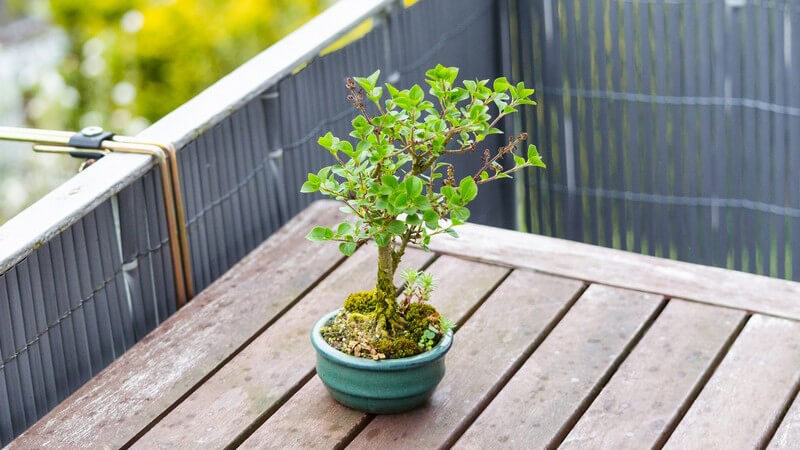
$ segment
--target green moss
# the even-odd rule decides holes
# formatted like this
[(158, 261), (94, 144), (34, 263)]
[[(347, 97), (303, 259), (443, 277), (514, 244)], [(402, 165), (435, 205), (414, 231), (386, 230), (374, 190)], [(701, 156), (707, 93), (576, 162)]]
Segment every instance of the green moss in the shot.
[(377, 300), (375, 290), (365, 291), (351, 293), (344, 302), (344, 309), (349, 312), (364, 314), (368, 314), (374, 312), (377, 307)]
[(380, 353), (383, 353), (388, 358), (400, 358), (413, 356), (422, 352), (423, 351), (416, 342), (407, 337), (400, 337), (396, 338), (383, 338), (377, 341), (375, 345), (376, 350)]
[(412, 303), (407, 308), (404, 315), (406, 322), (406, 331), (411, 339), (415, 342), (419, 342), (424, 332), (431, 326), (438, 327), (440, 319), (438, 311), (432, 306), (426, 303)]
[[(437, 343), (441, 335), (440, 315), (434, 307), (426, 303), (412, 303), (405, 310), (397, 312), (397, 320), (404, 325), (389, 332), (379, 326), (378, 301), (375, 290), (351, 293), (344, 303), (344, 309), (326, 326), (321, 329), (322, 336), (333, 347), (347, 354), (372, 359), (391, 359), (409, 357), (423, 352)], [(435, 338), (427, 340), (421, 345), (423, 335), (428, 329), (439, 330)]]

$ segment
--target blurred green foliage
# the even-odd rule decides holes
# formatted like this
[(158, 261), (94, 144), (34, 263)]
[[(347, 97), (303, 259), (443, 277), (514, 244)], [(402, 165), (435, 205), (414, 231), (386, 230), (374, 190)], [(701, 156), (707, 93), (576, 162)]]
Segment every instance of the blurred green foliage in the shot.
[[(165, 115), (318, 13), (335, 0), (5, 0), (6, 22), (35, 17), (35, 23), (44, 23), (45, 33), (33, 33), (30, 38), (49, 59), (36, 67), (20, 63), (0, 90), (11, 99), (5, 106), (23, 111), (27, 125), (41, 128), (78, 129), (88, 125), (99, 125), (119, 133), (132, 135)], [(0, 153), (0, 224), (66, 180), (76, 171), (79, 161), (61, 156), (35, 154), (23, 145)]]
[[(321, 11), (331, 0), (50, 0), (51, 21), (64, 29), (69, 39), (69, 48), (60, 69), (65, 85), (73, 88), (74, 101), (66, 108), (62, 105), (51, 105), (58, 111), (39, 111), (38, 117), (29, 117), (34, 124), (76, 129), (93, 123), (116, 131), (132, 134), (171, 111), (229, 72)], [(62, 124), (53, 123), (53, 117), (61, 118)]]

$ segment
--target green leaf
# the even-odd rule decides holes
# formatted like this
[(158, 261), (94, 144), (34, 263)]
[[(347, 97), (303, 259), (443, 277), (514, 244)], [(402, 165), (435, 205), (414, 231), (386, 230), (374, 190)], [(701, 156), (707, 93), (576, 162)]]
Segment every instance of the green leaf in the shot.
[(337, 148), (339, 150), (346, 154), (352, 158), (356, 155), (354, 153), (352, 144), (348, 141), (344, 140), (339, 142)]
[(437, 81), (441, 79), (441, 75), (439, 69), (444, 66), (442, 66), (439, 64), (433, 69), (431, 69), (425, 72), (426, 77), (434, 81)]
[(542, 160), (536, 146), (531, 143), (528, 148), (527, 157), (527, 161), (532, 165), (537, 167), (546, 168), (546, 164)]
[(427, 222), (438, 221), (440, 217), (439, 216), (434, 210), (431, 209), (423, 211), (423, 219)]
[(301, 186), (301, 193), (310, 193), (315, 192), (319, 190), (319, 183), (315, 184), (308, 181)]
[(480, 175), (481, 180), (485, 180), (489, 178), (488, 172), (484, 170), (484, 171), (481, 172)]
[(524, 165), (526, 162), (526, 160), (520, 156), (515, 154), (513, 155), (516, 166)]
[(457, 67), (447, 67), (445, 73), (445, 77), (444, 77), (448, 83), (452, 84), (455, 80), (456, 77), (458, 76), (459, 70)]
[(318, 139), (318, 144), (322, 146), (324, 148), (330, 150), (332, 149), (334, 143), (334, 139), (335, 139), (331, 132), (328, 132), (328, 133)]
[(340, 252), (347, 256), (351, 256), (355, 251), (357, 246), (356, 247), (356, 243), (352, 242), (343, 242), (339, 244), (339, 248)]
[(379, 87), (374, 87), (370, 93), (368, 93), (368, 97), (374, 102), (378, 103), (378, 102), (382, 96), (383, 88)]
[(409, 93), (409, 98), (413, 101), (414, 105), (416, 105), (420, 103), (424, 98), (424, 93), (420, 86), (415, 84), (410, 90)]
[(378, 80), (380, 74), (380, 70), (377, 70), (367, 78), (371, 85), (374, 86), (375, 86)]
[(419, 225), (423, 222), (422, 221), (417, 214), (408, 214), (405, 221), (408, 225), (414, 226)]
[(416, 176), (412, 176), (404, 181), (403, 183), (405, 187), (408, 198), (412, 200), (421, 194), (424, 184), (422, 180)]
[(450, 212), (451, 221), (458, 222), (462, 223), (467, 221), (470, 215), (469, 209), (462, 207), (457, 207)]
[(301, 190), (302, 193), (306, 193), (315, 192), (319, 190), (321, 183), (321, 179), (319, 176), (309, 172), (308, 176), (308, 180), (302, 185)]
[(312, 229), (313, 230), (306, 235), (306, 239), (316, 242), (324, 241), (332, 239), (334, 236), (334, 232), (330, 228), (317, 226)]
[(441, 192), (445, 197), (449, 203), (456, 203), (456, 204), (460, 202), (460, 197), (457, 192), (456, 189), (451, 186), (444, 186), (441, 188)]
[(459, 185), (459, 192), (462, 200), (465, 203), (469, 202), (475, 198), (478, 190), (477, 185), (472, 177), (469, 176), (462, 179)]
[(405, 192), (401, 192), (390, 199), (391, 202), (395, 208), (402, 209), (406, 208), (408, 205), (408, 197)]
[(361, 130), (365, 129), (370, 126), (366, 119), (363, 115), (358, 115), (354, 120), (353, 118), (352, 124), (353, 128), (357, 130)]
[(391, 175), (383, 175), (381, 178), (381, 183), (385, 185), (393, 188), (398, 186), (398, 182), (395, 176)]
[(511, 86), (507, 79), (504, 77), (500, 77), (495, 80), (493, 84), (493, 89), (495, 93), (499, 93), (504, 92)]
[(381, 70), (378, 70), (368, 77), (354, 77), (353, 80), (357, 82), (364, 90), (369, 95), (371, 94), (378, 80), (379, 75)]
[(368, 141), (361, 141), (357, 144), (356, 149), (356, 153), (357, 155), (369, 150), (372, 146), (372, 145), (373, 144)]
[(459, 236), (457, 232), (454, 229), (450, 228), (449, 228), (444, 231), (447, 233), (447, 234), (455, 238), (459, 238)]
[(430, 202), (428, 198), (424, 196), (420, 195), (415, 198), (413, 203), (417, 208), (422, 209), (426, 209), (430, 208)]
[(343, 222), (338, 225), (337, 232), (337, 234), (341, 236), (346, 234), (352, 229), (352, 225), (348, 222)]
[(390, 235), (387, 233), (380, 233), (376, 235), (375, 234), (374, 239), (376, 243), (379, 247), (386, 247), (389, 243), (390, 239)]
[(385, 83), (386, 86), (389, 93), (392, 98), (395, 98), (399, 92), (394, 86), (389, 83)]
[(399, 220), (394, 220), (388, 224), (386, 228), (387, 231), (394, 235), (398, 235), (402, 234), (406, 231), (406, 227), (405, 223)]

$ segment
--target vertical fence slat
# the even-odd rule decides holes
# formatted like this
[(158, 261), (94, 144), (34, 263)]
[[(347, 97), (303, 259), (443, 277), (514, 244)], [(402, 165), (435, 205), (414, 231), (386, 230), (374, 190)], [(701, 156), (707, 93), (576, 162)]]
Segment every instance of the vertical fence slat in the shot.
[[(741, 41), (741, 50), (745, 63), (741, 64), (740, 71), (742, 78), (742, 87), (741, 94), (743, 98), (757, 99), (755, 70), (757, 62), (754, 37), (758, 31), (755, 26), (756, 14), (755, 7), (751, 4), (743, 6), (740, 16), (740, 26), (737, 38)], [(740, 179), (752, 178), (756, 181), (765, 182), (764, 176), (759, 170), (758, 155), (769, 161), (769, 148), (758, 149), (756, 141), (756, 110), (752, 108), (740, 107), (740, 127), (744, 136), (741, 147), (744, 164), (739, 167)], [(740, 213), (742, 225), (741, 234), (752, 237), (745, 243), (741, 243), (742, 253), (747, 255), (746, 266), (744, 261), (735, 267), (752, 272), (756, 270), (757, 237), (759, 228), (757, 224), (758, 214), (751, 209), (741, 209)], [(750, 190), (742, 183), (738, 183), (741, 197), (756, 201), (765, 199), (759, 195), (759, 189), (756, 185)], [(769, 229), (768, 221), (765, 228)]]
[[(685, 168), (683, 164), (683, 154), (685, 150), (683, 137), (689, 130), (682, 128), (682, 109), (680, 105), (670, 104), (666, 106), (667, 122), (665, 153), (669, 163), (664, 185), (665, 192), (669, 195), (678, 196), (686, 196), (685, 183)], [(664, 13), (666, 22), (665, 32), (667, 67), (666, 76), (667, 94), (672, 97), (677, 97), (681, 96), (682, 80), (682, 56), (681, 52), (683, 36), (687, 31), (681, 32), (680, 15), (679, 5), (663, 2), (658, 5)], [(660, 218), (664, 221), (659, 224), (667, 242), (663, 247), (663, 257), (676, 257), (678, 250), (688, 247), (687, 238), (688, 234), (689, 212), (687, 206), (671, 204), (667, 206)], [(675, 217), (684, 217), (677, 223), (670, 223), (669, 219)]]
[[(582, 100), (582, 120), (576, 123), (576, 129), (580, 137), (577, 141), (579, 150), (576, 167), (580, 170), (581, 187), (597, 187), (596, 174), (599, 169), (595, 161), (603, 161), (595, 156), (595, 138), (596, 126), (593, 121), (594, 107), (594, 102), (591, 95), (593, 74), (592, 67), (592, 41), (597, 41), (597, 33), (591, 29), (589, 19), (592, 15), (591, 10), (598, 7), (597, 2), (591, 2), (587, 0), (581, 0), (579, 4), (580, 10), (579, 19), (576, 24), (580, 24), (576, 34), (576, 44), (581, 50), (580, 55), (576, 56), (579, 75), (579, 80), (574, 88), (584, 92)], [(598, 212), (598, 203), (600, 199), (584, 190), (580, 197), (582, 202), (585, 219), (580, 219), (584, 224), (584, 239), (593, 244), (599, 243), (598, 236), (599, 221)]]
[(204, 178), (201, 173), (202, 150), (198, 140), (190, 144), (191, 153), (188, 158), (191, 165), (190, 179), (193, 195), (194, 213), (191, 217), (194, 222), (189, 227), (188, 233), (193, 243), (192, 264), (196, 290), (200, 290), (209, 284), (211, 279), (210, 259), (210, 251), (207, 240), (209, 215), (205, 211), (205, 204)]
[(84, 233), (87, 256), (90, 295), (94, 296), (93, 304), (95, 308), (95, 328), (98, 347), (94, 365), (97, 368), (105, 367), (114, 359), (113, 338), (110, 320), (109, 307), (108, 284), (103, 275), (102, 258), (97, 230), (96, 218), (97, 212), (93, 211), (84, 218)]
[(11, 392), (7, 382), (8, 372), (4, 364), (0, 371), (0, 442), (9, 442), (15, 434), (13, 428), (11, 413), (11, 409), (12, 405), (9, 394)]
[(45, 307), (46, 321), (52, 337), (51, 344), (56, 386), (57, 401), (63, 400), (70, 391), (69, 374), (67, 363), (72, 345), (70, 341), (71, 337), (67, 331), (66, 325), (59, 320), (58, 304), (56, 296), (56, 276), (53, 267), (54, 252), (50, 252), (55, 241), (51, 240), (37, 251), (43, 296)]
[(27, 417), (25, 413), (25, 391), (23, 385), (24, 381), (22, 372), (20, 358), (17, 357), (17, 350), (23, 347), (25, 342), (21, 342), (15, 331), (14, 318), (12, 313), (11, 296), (8, 287), (11, 281), (9, 275), (12, 269), (0, 278), (0, 318), (4, 323), (0, 323), (0, 344), (9, 405), (12, 412), (11, 419), (11, 433), (18, 433), (25, 429)]
[(28, 281), (29, 303), (34, 311), (35, 319), (35, 332), (38, 337), (42, 364), (42, 375), (44, 386), (45, 405), (43, 411), (46, 412), (58, 403), (58, 398), (53, 351), (50, 340), (52, 333), (47, 321), (42, 279), (40, 274), (39, 253), (35, 252), (26, 258)]
[(77, 304), (73, 308), (82, 310), (84, 314), (84, 325), (85, 329), (89, 364), (89, 377), (103, 366), (100, 348), (100, 341), (95, 304), (95, 293), (93, 292), (85, 232), (82, 219), (73, 225), (72, 230), (74, 249), (75, 267), (77, 271), (80, 297)]
[(32, 301), (33, 295), (31, 287), (29, 266), (31, 261), (26, 258), (15, 267), (17, 281), (16, 292), (16, 300), (12, 294), (13, 289), (9, 288), (9, 292), (12, 296), (11, 301), (19, 304), (19, 317), (24, 327), (24, 349), (29, 355), (29, 362), (31, 385), (31, 390), (29, 394), (32, 400), (31, 410), (31, 419), (34, 421), (48, 410), (46, 397), (47, 393), (45, 385), (41, 341), (39, 335), (36, 319), (35, 305)]
[[(781, 205), (786, 205), (800, 212), (800, 156), (800, 115), (796, 112), (789, 118), (789, 135), (788, 158), (781, 154), (783, 159), (780, 166), (776, 165), (776, 172), (780, 172), (774, 181), (776, 190), (780, 192), (778, 199)], [(791, 42), (790, 63), (787, 71), (791, 76), (792, 82), (788, 82), (789, 96), (789, 105), (797, 112), (800, 107), (800, 88), (797, 81), (800, 65), (800, 10), (794, 2), (784, 6), (789, 16), (789, 23), (791, 27)], [(783, 245), (783, 228), (786, 227), (791, 230), (789, 255), (792, 279), (800, 281), (800, 213), (779, 220), (781, 230), (778, 241), (779, 245)], [(788, 171), (784, 178), (783, 170)], [(784, 255), (783, 250), (778, 255)]]
[[(597, 106), (592, 115), (597, 121), (593, 128), (599, 131), (599, 145), (597, 149), (589, 148), (589, 154), (598, 153), (592, 168), (600, 175), (599, 190), (610, 190), (611, 165), (616, 164), (615, 154), (618, 150), (609, 146), (609, 114), (610, 106), (608, 100), (604, 96), (596, 101)], [(591, 76), (593, 90), (599, 93), (604, 93), (608, 91), (607, 76), (606, 45), (605, 40), (606, 34), (605, 17), (607, 1), (594, 2), (593, 29), (595, 76)], [(600, 205), (600, 217), (602, 221), (603, 237), (602, 242), (604, 246), (613, 247), (614, 220), (616, 216), (613, 202), (606, 194), (595, 198), (596, 202)], [(612, 40), (612, 46), (616, 44)], [(617, 35), (611, 38), (616, 39)]]
[[(567, 201), (567, 230), (569, 239), (578, 240), (584, 240), (584, 229), (582, 221), (583, 213), (582, 203), (583, 198), (577, 191), (580, 178), (580, 136), (581, 124), (579, 120), (578, 101), (579, 95), (565, 97), (569, 100), (569, 115), (567, 120), (570, 125), (565, 131), (569, 136), (570, 145), (565, 145), (565, 150), (567, 157), (567, 188), (568, 192)], [(566, 25), (566, 53), (568, 84), (570, 91), (578, 93), (577, 75), (577, 40), (575, 35), (577, 28), (575, 6), (576, 0), (568, 0), (563, 2)]]
[[(626, 185), (626, 173), (625, 168), (629, 163), (626, 157), (626, 151), (624, 135), (624, 127), (629, 123), (625, 119), (626, 108), (621, 100), (615, 100), (611, 102), (613, 106), (613, 117), (617, 120), (607, 119), (607, 123), (614, 135), (614, 149), (615, 157), (613, 161), (614, 167), (610, 173), (609, 188), (619, 191)], [(623, 92), (622, 82), (623, 72), (622, 63), (623, 55), (620, 48), (624, 43), (625, 36), (620, 27), (620, 17), (623, 11), (619, 4), (613, 1), (609, 0), (609, 28), (611, 40), (611, 51), (610, 55), (612, 67), (611, 76), (611, 90), (619, 93)], [(615, 227), (617, 231), (616, 236), (620, 248), (624, 250), (628, 249), (627, 232), (629, 228), (627, 202), (618, 198), (615, 203), (617, 221)]]
[[(699, 197), (698, 180), (698, 175), (701, 169), (702, 144), (700, 139), (699, 108), (691, 105), (684, 105), (682, 109), (683, 144), (682, 170), (687, 197), (695, 198)], [(684, 34), (684, 46), (681, 54), (683, 93), (688, 97), (697, 97), (699, 93), (698, 88), (698, 57), (697, 20), (698, 12), (693, 2), (688, 2), (683, 5), (682, 11)], [(700, 230), (699, 215), (702, 206), (696, 205), (689, 205), (684, 209), (688, 211), (686, 234), (683, 239), (684, 245), (678, 245), (678, 259), (698, 261), (702, 258), (700, 247)]]
[[(647, 147), (653, 154), (651, 175), (653, 183), (652, 192), (661, 195), (669, 195), (668, 180), (670, 169), (671, 152), (667, 145), (668, 122), (667, 107), (664, 103), (656, 100), (654, 118), (655, 130), (657, 134), (656, 142), (652, 148)], [(653, 3), (651, 10), (652, 22), (652, 37), (654, 44), (654, 53), (652, 58), (654, 62), (655, 96), (662, 97), (667, 95), (666, 79), (668, 70), (665, 27), (666, 14), (663, 0)], [(671, 240), (667, 226), (667, 212), (670, 207), (666, 205), (657, 205), (649, 202), (652, 248), (649, 253), (664, 257), (668, 257)]]

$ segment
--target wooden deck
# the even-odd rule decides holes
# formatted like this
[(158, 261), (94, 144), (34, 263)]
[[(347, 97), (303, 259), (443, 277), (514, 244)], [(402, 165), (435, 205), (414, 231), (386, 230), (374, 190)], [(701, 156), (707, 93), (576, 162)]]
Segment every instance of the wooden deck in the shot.
[(142, 341), (11, 444), (11, 448), (131, 447), (136, 448), (218, 448), (241, 445), (246, 448), (538, 448), (559, 446), (581, 448), (754, 448), (797, 448), (800, 442), (800, 399), (800, 284), (622, 252), (566, 241), (472, 225), (461, 227), (459, 241), (448, 237), (433, 242), (434, 254), (411, 248), (404, 264), (432, 271), (439, 283), (432, 302), (458, 325), (445, 376), (427, 407), (396, 416), (374, 416), (347, 409), (332, 401), (314, 372), (315, 356), (307, 334), (319, 316), (338, 307), (349, 292), (369, 288), (374, 281), (375, 249), (367, 245), (345, 260), (333, 245), (313, 244), (302, 238), (313, 224), (333, 224), (340, 216), (337, 205), (318, 201)]

